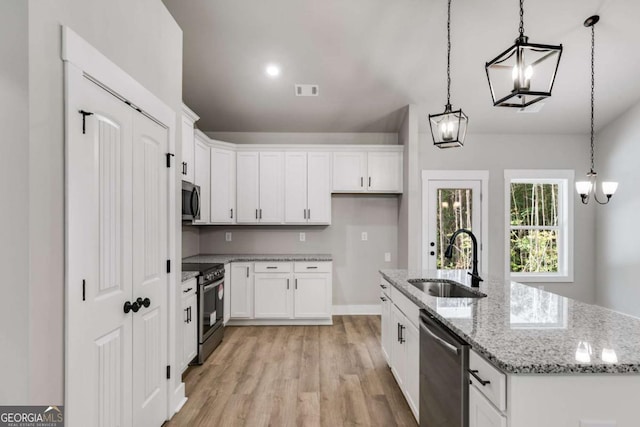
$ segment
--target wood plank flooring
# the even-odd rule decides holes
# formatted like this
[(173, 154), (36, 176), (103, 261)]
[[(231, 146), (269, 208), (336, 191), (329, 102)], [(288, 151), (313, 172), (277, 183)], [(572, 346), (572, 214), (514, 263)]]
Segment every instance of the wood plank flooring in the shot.
[(166, 423), (165, 427), (228, 426), (324, 426), (328, 427), (345, 426), (417, 426), (415, 420), (382, 355), (380, 344), (380, 316), (334, 316), (334, 326), (290, 326), (226, 327), (224, 340), (203, 366), (189, 368), (184, 377), (188, 401), (179, 413)]

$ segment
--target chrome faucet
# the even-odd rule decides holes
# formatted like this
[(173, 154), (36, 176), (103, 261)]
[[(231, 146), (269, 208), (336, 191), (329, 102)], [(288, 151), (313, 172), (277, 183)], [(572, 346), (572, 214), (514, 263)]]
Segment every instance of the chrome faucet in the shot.
[(470, 237), (472, 241), (473, 255), (473, 267), (472, 272), (467, 273), (472, 276), (472, 287), (479, 287), (479, 282), (482, 282), (484, 280), (479, 276), (478, 269), (478, 253), (477, 248), (478, 244), (475, 236), (470, 230), (464, 229), (459, 229), (453, 233), (450, 239), (444, 255), (446, 259), (451, 259), (453, 254), (453, 247), (455, 240), (459, 234), (466, 234)]

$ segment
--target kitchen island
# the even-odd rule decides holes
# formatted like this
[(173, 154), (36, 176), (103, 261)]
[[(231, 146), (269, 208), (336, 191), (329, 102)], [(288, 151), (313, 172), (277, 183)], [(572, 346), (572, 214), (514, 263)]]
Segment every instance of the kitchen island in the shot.
[(383, 293), (382, 298), (400, 301), (399, 310), (404, 310), (408, 320), (416, 321), (412, 310), (424, 309), (471, 347), (471, 363), (486, 364), (486, 375), (495, 377), (486, 386), (471, 377), (470, 396), (479, 390), (486, 401), (470, 399), (476, 405), (470, 408), (470, 425), (525, 427), (542, 426), (626, 427), (639, 426), (640, 422), (635, 405), (640, 395), (640, 319), (567, 298), (519, 283), (490, 278), (482, 282), (478, 291), (487, 295), (481, 298), (445, 298), (433, 296), (409, 283), (409, 279), (446, 279), (468, 286), (472, 283), (466, 271), (427, 271), (381, 270), (383, 292), (390, 285), (389, 293)]

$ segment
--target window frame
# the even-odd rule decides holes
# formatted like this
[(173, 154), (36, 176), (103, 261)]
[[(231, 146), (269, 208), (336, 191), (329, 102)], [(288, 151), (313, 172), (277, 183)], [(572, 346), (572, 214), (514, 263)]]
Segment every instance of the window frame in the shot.
[[(514, 281), (527, 283), (574, 282), (574, 200), (572, 190), (574, 186), (575, 172), (571, 170), (543, 170), (504, 170), (504, 179), (505, 232), (504, 247), (505, 269), (506, 276)], [(511, 183), (544, 184), (558, 184), (558, 190), (558, 272), (529, 272), (525, 273), (511, 272), (510, 256), (511, 252), (511, 230), (516, 229), (535, 229), (535, 227), (521, 227), (511, 228)]]

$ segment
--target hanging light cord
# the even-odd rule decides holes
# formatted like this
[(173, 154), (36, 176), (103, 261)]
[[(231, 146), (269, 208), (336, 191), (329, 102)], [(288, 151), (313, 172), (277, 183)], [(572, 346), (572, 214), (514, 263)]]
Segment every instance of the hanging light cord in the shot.
[(520, 37), (523, 37), (524, 35), (524, 0), (520, 0), (520, 22), (519, 29)]
[(448, 0), (448, 7), (447, 30), (447, 108), (451, 108), (450, 107), (451, 75), (450, 76), (451, 48), (451, 0)]
[(591, 46), (591, 117), (590, 115), (591, 125), (590, 145), (591, 153), (591, 173), (594, 173), (595, 168), (594, 165), (594, 111), (595, 79), (595, 59), (594, 61), (595, 53), (595, 25), (592, 25), (591, 28), (592, 35)]

